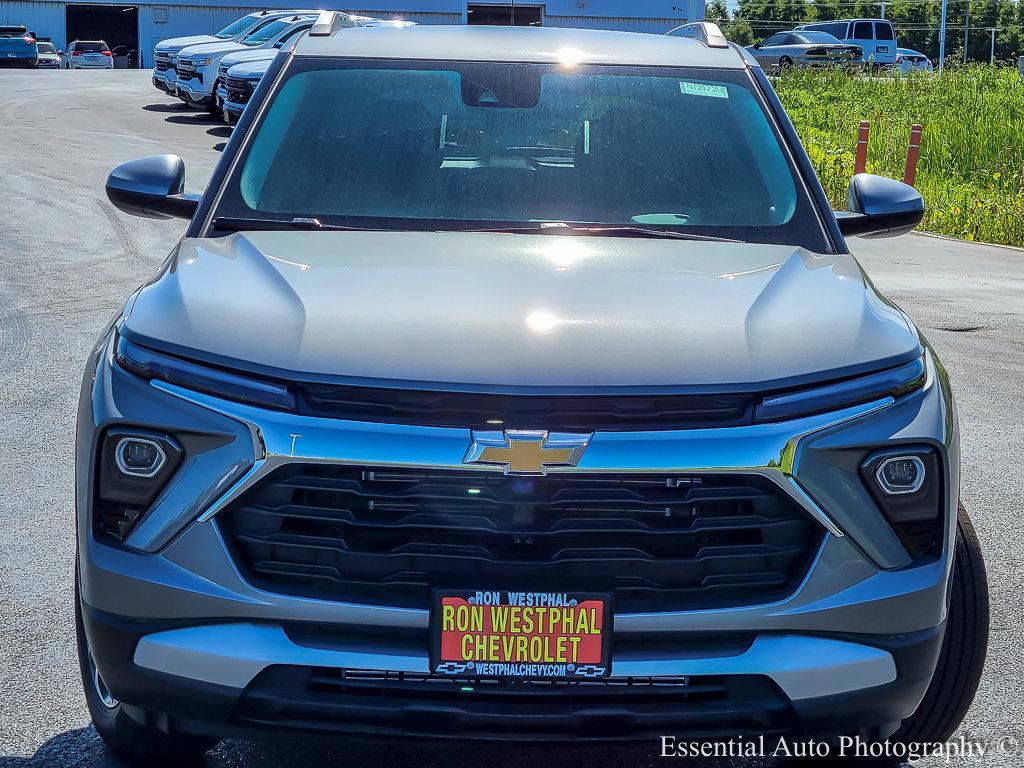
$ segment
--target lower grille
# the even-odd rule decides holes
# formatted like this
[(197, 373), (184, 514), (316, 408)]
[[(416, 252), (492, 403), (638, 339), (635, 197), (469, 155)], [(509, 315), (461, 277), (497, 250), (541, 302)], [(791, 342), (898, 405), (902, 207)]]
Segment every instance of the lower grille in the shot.
[(795, 718), (784, 696), (768, 678), (757, 676), (610, 678), (599, 681), (520, 681), (466, 679), (454, 680), (410, 673), (338, 670), (322, 668), (279, 666), (266, 669), (247, 689), (231, 718), (237, 724), (267, 727), (282, 726), (328, 732), (356, 732), (367, 735), (419, 735), (442, 738), (557, 741), (584, 738), (610, 741), (652, 739), (665, 733), (705, 738), (727, 738), (739, 733), (785, 733), (795, 729)]
[(268, 590), (318, 598), (426, 609), (434, 588), (542, 590), (613, 592), (616, 611), (671, 610), (753, 604), (791, 593), (818, 548), (824, 530), (770, 481), (755, 476), (607, 475), (556, 472), (544, 477), (505, 476), (497, 472), (359, 468), (346, 466), (294, 465), (278, 469), (216, 516), (241, 568), (252, 582)]
[(165, 72), (169, 70), (175, 70), (171, 63), (167, 60), (161, 60), (157, 59), (155, 63), (154, 67), (156, 71), (161, 72)]

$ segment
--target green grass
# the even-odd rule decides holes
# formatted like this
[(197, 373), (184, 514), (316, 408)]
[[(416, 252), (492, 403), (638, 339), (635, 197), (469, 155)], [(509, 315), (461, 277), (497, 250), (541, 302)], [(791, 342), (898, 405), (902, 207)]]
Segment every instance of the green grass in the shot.
[(921, 229), (964, 239), (1024, 246), (1024, 81), (1015, 68), (979, 66), (946, 70), (942, 76), (928, 76), (867, 78), (850, 76), (839, 71), (793, 71), (774, 83), (834, 206), (845, 209), (847, 187), (854, 170), (854, 154), (859, 122), (867, 119), (871, 125), (866, 171), (902, 179), (911, 125), (918, 122), (924, 127), (916, 184), (928, 208)]

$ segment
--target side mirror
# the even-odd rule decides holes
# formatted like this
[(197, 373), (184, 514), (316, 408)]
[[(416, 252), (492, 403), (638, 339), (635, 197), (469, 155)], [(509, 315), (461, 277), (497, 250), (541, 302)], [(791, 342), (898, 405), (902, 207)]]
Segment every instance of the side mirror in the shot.
[(753, 48), (758, 49), (759, 49), (762, 47), (762, 43), (758, 42), (753, 45)]
[(848, 192), (848, 212), (837, 213), (838, 226), (844, 235), (877, 238), (902, 235), (914, 229), (923, 219), (925, 208), (922, 196), (915, 188), (895, 180), (862, 172), (851, 179)]
[(128, 162), (118, 166), (108, 175), (105, 188), (108, 199), (119, 210), (136, 216), (165, 219), (175, 217), (191, 219), (197, 209), (200, 195), (183, 194), (185, 169), (183, 160), (178, 155), (166, 154), (146, 157)]

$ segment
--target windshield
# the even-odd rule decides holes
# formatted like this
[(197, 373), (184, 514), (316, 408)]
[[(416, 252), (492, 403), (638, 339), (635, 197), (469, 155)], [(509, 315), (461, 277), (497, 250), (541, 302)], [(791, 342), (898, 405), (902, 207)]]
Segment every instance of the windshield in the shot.
[(555, 65), (529, 64), (328, 61), (306, 58), (283, 84), (223, 195), (217, 216), (284, 219), (306, 216), (339, 225), (389, 229), (467, 229), (560, 222), (615, 226), (660, 227), (703, 235), (825, 247), (820, 225), (745, 71), (590, 66), (566, 70)]
[(832, 35), (824, 32), (812, 32), (803, 32), (795, 33), (794, 36), (800, 42), (811, 44), (837, 44), (841, 42)]
[(294, 19), (290, 18), (273, 21), (241, 41), (246, 46), (256, 47), (269, 42), (280, 34), (294, 23)]
[(51, 43), (47, 43), (38, 43), (37, 47), (39, 52), (40, 53), (53, 54), (57, 53), (55, 47)]
[(226, 40), (234, 38), (240, 35), (254, 25), (261, 16), (256, 15), (248, 15), (237, 20), (226, 27), (216, 34), (215, 37)]

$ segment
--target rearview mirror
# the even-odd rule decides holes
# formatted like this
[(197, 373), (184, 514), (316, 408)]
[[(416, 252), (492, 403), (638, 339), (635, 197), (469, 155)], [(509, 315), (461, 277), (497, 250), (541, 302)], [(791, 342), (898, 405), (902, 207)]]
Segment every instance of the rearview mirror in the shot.
[(197, 209), (200, 195), (183, 194), (185, 169), (183, 160), (178, 155), (164, 154), (141, 158), (119, 165), (108, 175), (105, 187), (106, 194), (111, 203), (121, 211), (137, 216), (163, 219), (175, 217), (191, 219)]
[(892, 179), (871, 174), (861, 173), (852, 177), (848, 191), (848, 212), (836, 213), (840, 229), (844, 235), (871, 238), (898, 236), (911, 231), (922, 221), (925, 210), (922, 196), (914, 187)]

